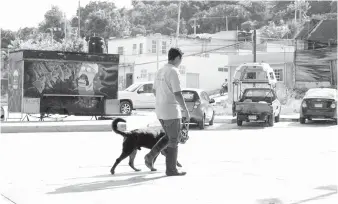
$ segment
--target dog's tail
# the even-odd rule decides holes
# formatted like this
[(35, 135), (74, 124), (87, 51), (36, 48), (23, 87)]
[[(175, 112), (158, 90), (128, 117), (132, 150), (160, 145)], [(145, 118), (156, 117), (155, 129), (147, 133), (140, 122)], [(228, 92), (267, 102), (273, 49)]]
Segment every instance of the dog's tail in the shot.
[(122, 135), (123, 137), (127, 137), (127, 134), (125, 132), (118, 130), (118, 123), (121, 122), (125, 122), (123, 123), (127, 122), (122, 118), (117, 118), (113, 120), (112, 125), (112, 130), (116, 133)]

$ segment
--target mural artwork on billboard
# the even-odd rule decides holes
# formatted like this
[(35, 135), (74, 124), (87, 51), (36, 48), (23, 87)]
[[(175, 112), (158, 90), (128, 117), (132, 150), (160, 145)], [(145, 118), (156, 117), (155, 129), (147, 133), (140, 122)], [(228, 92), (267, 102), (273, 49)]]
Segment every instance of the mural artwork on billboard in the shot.
[(16, 65), (14, 69), (10, 69), (8, 79), (8, 111), (12, 112), (17, 113), (21, 112), (22, 92), (22, 67), (20, 67), (20, 63), (22, 62), (17, 62), (11, 61), (11, 63), (15, 63)]
[[(86, 62), (59, 62), (37, 61), (25, 61), (24, 68), (24, 97), (42, 98), (41, 107), (41, 112), (57, 113), (78, 114), (86, 115), (91, 114), (99, 114), (103, 113), (103, 97), (106, 99), (117, 99), (118, 79), (118, 69), (117, 65)], [(60, 94), (64, 96), (50, 96), (46, 97), (46, 94), (53, 95)]]

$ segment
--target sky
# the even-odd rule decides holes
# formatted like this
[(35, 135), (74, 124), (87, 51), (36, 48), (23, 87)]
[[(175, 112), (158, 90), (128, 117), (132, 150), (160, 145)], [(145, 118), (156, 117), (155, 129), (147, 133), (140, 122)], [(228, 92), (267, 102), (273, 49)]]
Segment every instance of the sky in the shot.
[[(76, 15), (76, 11), (78, 6), (78, 0), (0, 0), (0, 28), (5, 29), (9, 29), (15, 31), (20, 28), (29, 27), (37, 27), (40, 22), (44, 20), (44, 15), (47, 11), (51, 9), (51, 5), (55, 5), (65, 12), (68, 19), (71, 17)], [(131, 0), (105, 0), (110, 2), (114, 2), (118, 8), (124, 8), (122, 7), (130, 8), (132, 7)], [(80, 0), (82, 8), (92, 0)]]

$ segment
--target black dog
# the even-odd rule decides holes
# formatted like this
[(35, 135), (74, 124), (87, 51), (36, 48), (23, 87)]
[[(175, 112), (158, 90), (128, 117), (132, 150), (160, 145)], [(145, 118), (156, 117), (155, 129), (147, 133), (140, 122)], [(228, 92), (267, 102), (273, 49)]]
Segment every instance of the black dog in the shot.
[[(148, 130), (136, 129), (131, 131), (125, 132), (118, 130), (117, 126), (119, 122), (126, 122), (124, 119), (120, 118), (116, 118), (112, 123), (112, 130), (116, 133), (121, 135), (124, 137), (122, 153), (119, 158), (116, 159), (116, 161), (111, 169), (111, 174), (114, 174), (117, 166), (122, 160), (129, 156), (129, 166), (136, 171), (140, 171), (140, 169), (135, 168), (134, 164), (134, 160), (136, 156), (137, 152), (137, 150), (141, 150), (141, 146), (142, 147), (150, 149), (164, 136), (165, 136), (165, 132), (162, 130), (157, 131), (155, 130)], [(166, 155), (166, 151), (164, 149), (161, 153), (165, 156)], [(178, 161), (177, 163), (177, 167), (182, 167)], [(156, 171), (155, 167), (150, 171)], [(155, 157), (154, 161), (154, 163), (156, 159)]]

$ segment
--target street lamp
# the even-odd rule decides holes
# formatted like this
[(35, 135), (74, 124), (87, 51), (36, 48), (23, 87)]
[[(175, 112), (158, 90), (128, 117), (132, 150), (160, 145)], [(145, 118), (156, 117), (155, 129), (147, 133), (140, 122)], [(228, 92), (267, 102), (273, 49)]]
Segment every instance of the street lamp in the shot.
[(61, 28), (55, 27), (51, 27), (46, 29), (51, 31), (52, 45), (53, 47), (53, 31), (61, 31)]
[(162, 35), (160, 34), (162, 33), (157, 33), (154, 35), (156, 39), (156, 46), (157, 60), (157, 71), (159, 68), (159, 40), (160, 40)]

